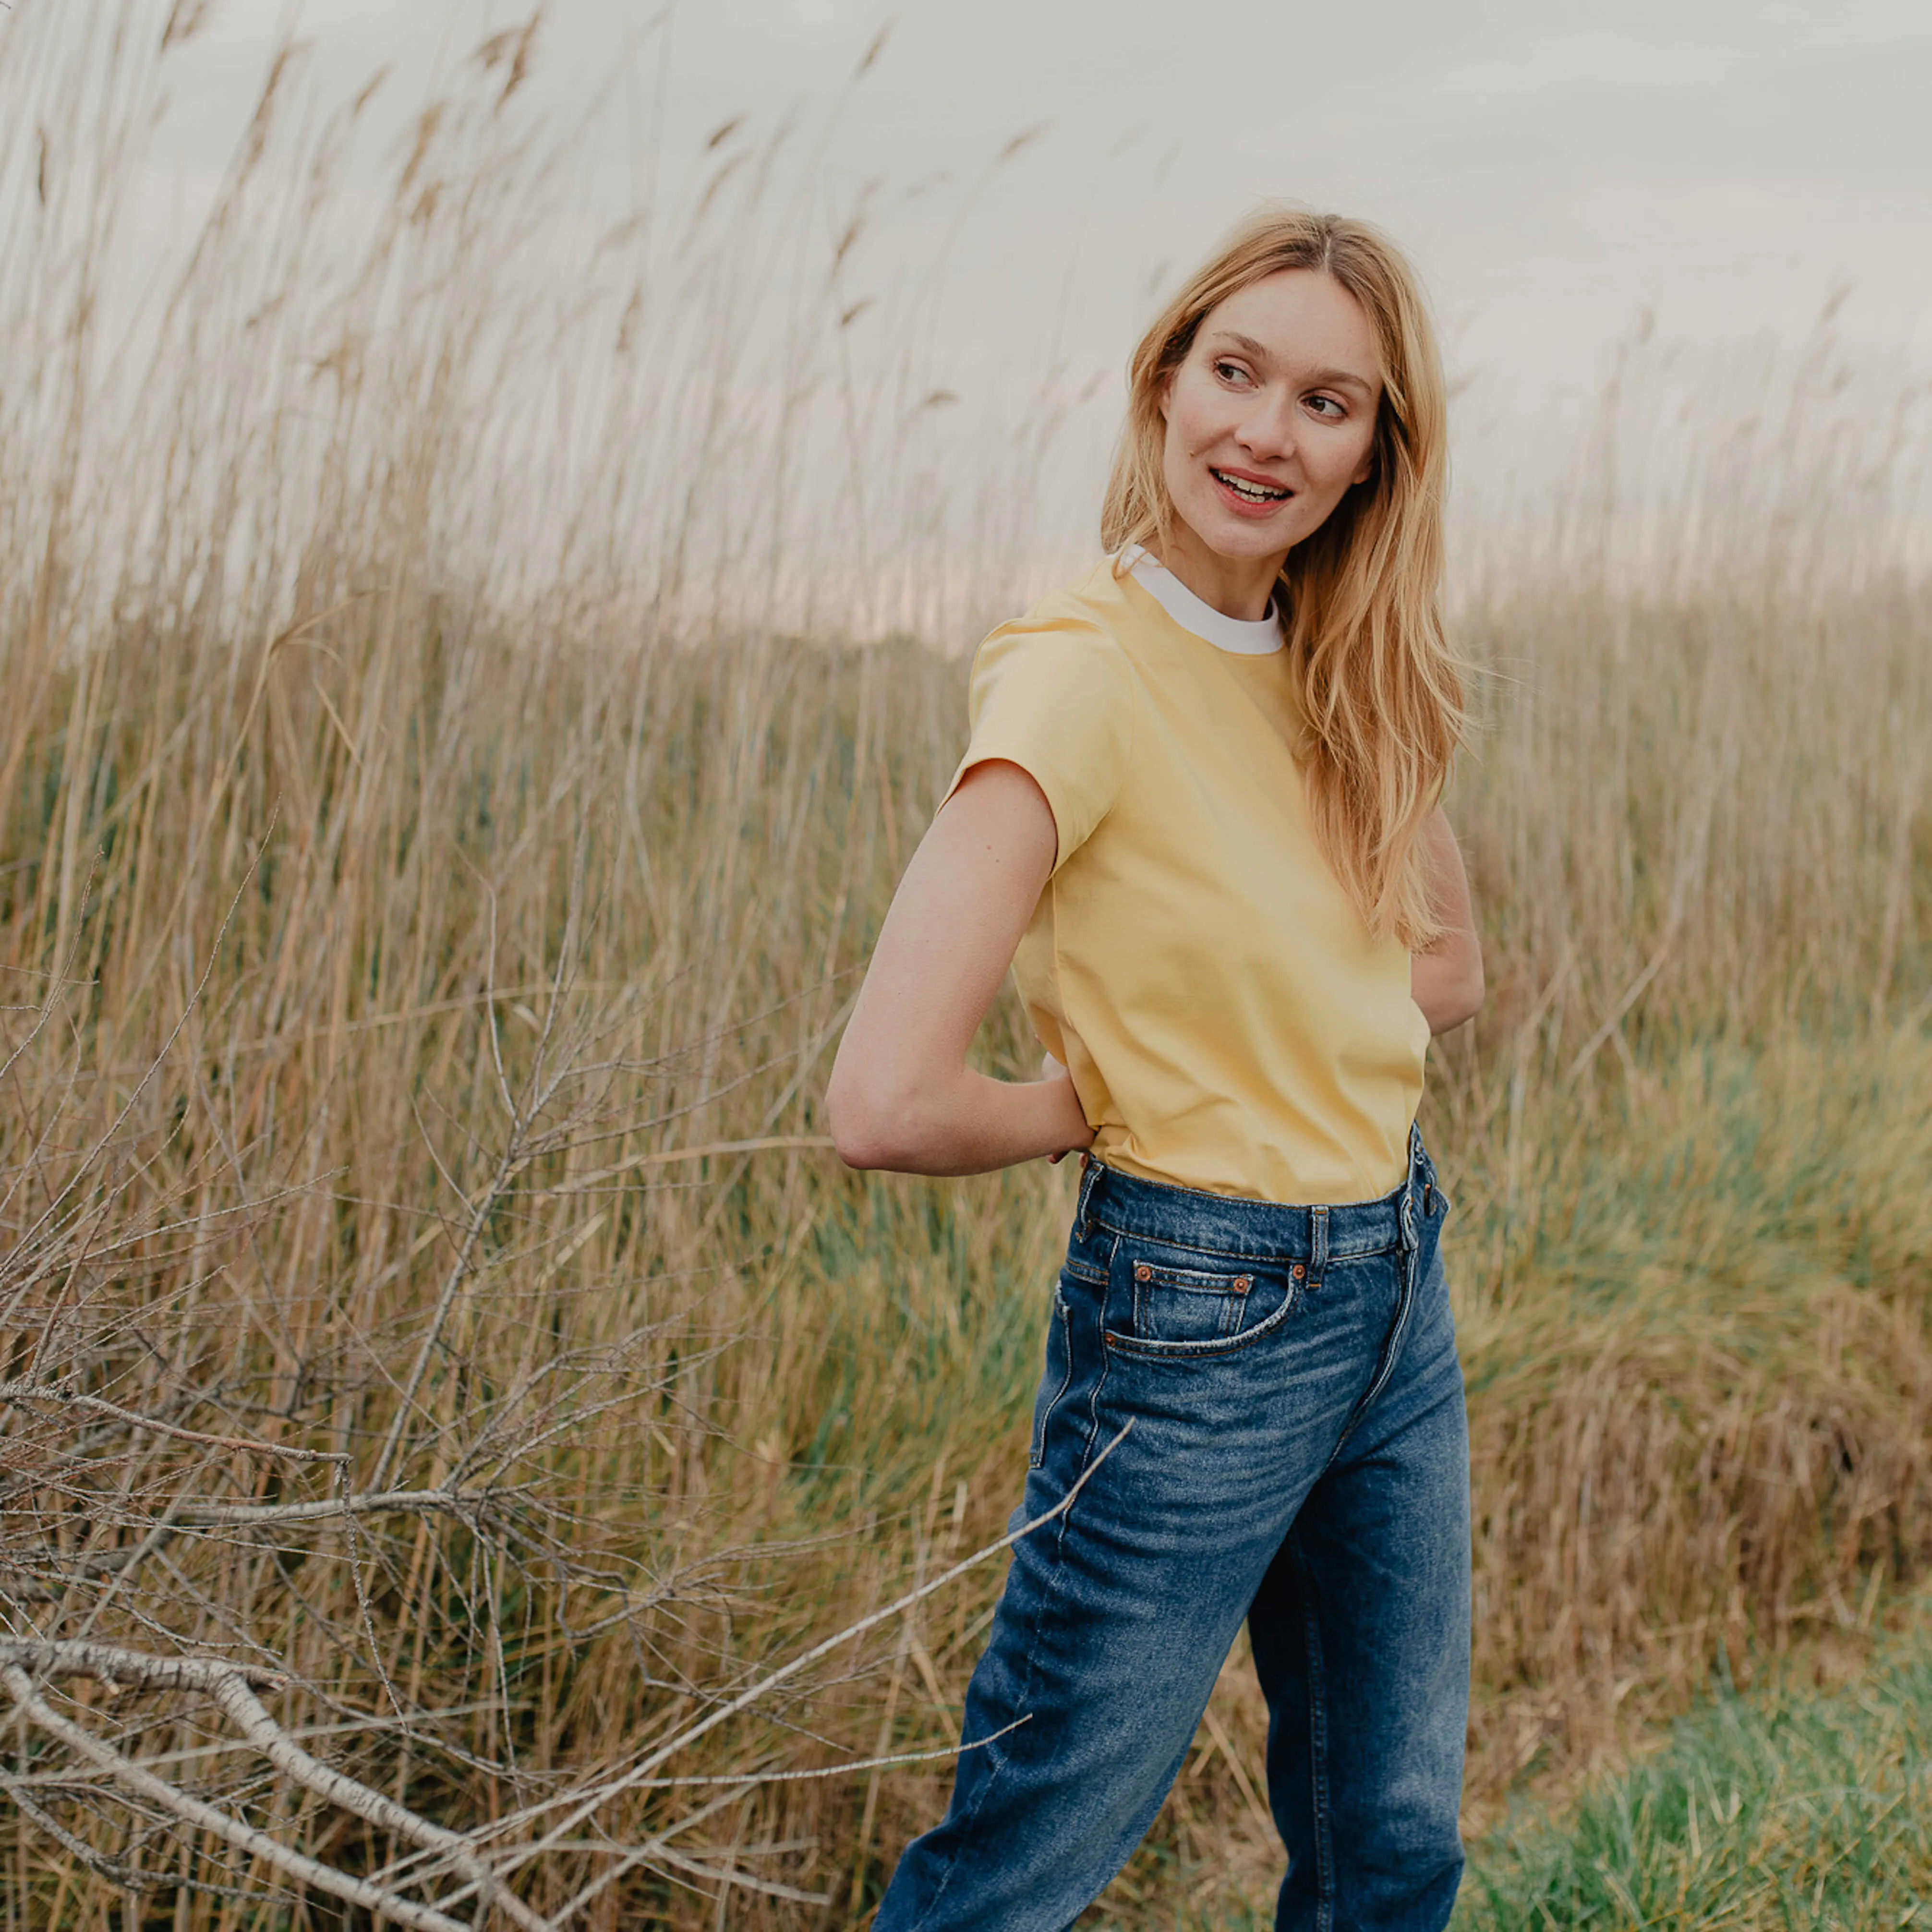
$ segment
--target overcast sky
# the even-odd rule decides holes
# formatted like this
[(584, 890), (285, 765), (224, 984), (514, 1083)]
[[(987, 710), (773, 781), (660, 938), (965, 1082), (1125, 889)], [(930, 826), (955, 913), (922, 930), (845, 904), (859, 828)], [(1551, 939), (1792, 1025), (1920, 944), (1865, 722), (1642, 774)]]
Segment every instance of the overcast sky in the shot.
[[(1013, 134), (1042, 127), (980, 217), (989, 262), (1127, 254), (1184, 260), (1259, 198), (1286, 197), (1366, 214), (1390, 226), (1421, 258), (1441, 312), (1466, 356), (1571, 372), (1645, 304), (1667, 331), (1705, 335), (1803, 327), (1834, 284), (1851, 280), (1859, 332), (1896, 341), (1925, 338), (1932, 279), (1932, 8), (1922, 0), (1622, 0), (1615, 7), (1549, 0), (1356, 0), (1197, 8), (1146, 0), (554, 0), (545, 23), (538, 84), (565, 102), (628, 63), (628, 139), (649, 142), (660, 64), (668, 61), (663, 151), (684, 157), (730, 114), (770, 124), (801, 102), (836, 96), (880, 27), (891, 30), (878, 63), (843, 106), (835, 160), (854, 177), (971, 176)], [(511, 8), (416, 0), (307, 0), (296, 17), (345, 80), (388, 60), (415, 74), (515, 16)], [(244, 110), (284, 9), (265, 0), (228, 0), (178, 97), (184, 141)]]
[[(1535, 422), (1596, 394), (1612, 345), (1648, 310), (1662, 338), (1707, 345), (1804, 338), (1829, 295), (1851, 286), (1836, 326), (1856, 356), (1896, 382), (1932, 368), (1932, 4), (1927, 0), (1622, 0), (1616, 8), (1550, 0), (1264, 0), (1238, 8), (1118, 0), (553, 0), (531, 88), (547, 110), (570, 117), (608, 88), (594, 145), (614, 206), (653, 165), (672, 182), (709, 163), (704, 142), (729, 117), (746, 116), (741, 140), (796, 117), (810, 128), (828, 225), (874, 181), (874, 232), (914, 254), (950, 231), (945, 342), (960, 387), (1051, 334), (1062, 357), (1114, 380), (1157, 294), (1257, 201), (1281, 197), (1370, 216), (1408, 246), (1421, 266), (1466, 394), (1465, 436)], [(275, 35), (293, 17), (326, 89), (341, 92), (392, 62), (385, 96), (399, 122), (486, 33), (520, 16), (485, 0), (228, 0), (179, 64), (157, 165), (212, 184), (248, 112)], [(886, 44), (861, 80), (854, 69), (883, 28)], [(1010, 140), (1034, 134), (1004, 166), (992, 164)]]

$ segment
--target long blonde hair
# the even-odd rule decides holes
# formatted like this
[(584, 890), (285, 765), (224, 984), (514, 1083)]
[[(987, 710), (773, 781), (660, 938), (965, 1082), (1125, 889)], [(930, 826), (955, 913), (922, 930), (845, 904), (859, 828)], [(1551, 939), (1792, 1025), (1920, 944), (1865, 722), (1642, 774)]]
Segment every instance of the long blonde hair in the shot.
[(1174, 512), (1162, 476), (1166, 393), (1210, 310), (1240, 289), (1281, 269), (1310, 269), (1330, 274), (1362, 307), (1377, 335), (1383, 377), (1369, 477), (1352, 489), (1321, 527), (1287, 554), (1276, 591), (1309, 740), (1299, 757), (1316, 830), (1328, 860), (1370, 928), (1416, 949), (1438, 934), (1422, 872), (1420, 832), (1445, 784), (1465, 728), (1462, 669), (1447, 642), (1441, 614), (1447, 405), (1439, 349), (1412, 271), (1392, 244), (1370, 226), (1346, 218), (1274, 208), (1249, 220), (1181, 288), (1144, 335), (1130, 362), (1129, 411), (1103, 503), (1101, 538), (1108, 551), (1150, 542), (1165, 550)]

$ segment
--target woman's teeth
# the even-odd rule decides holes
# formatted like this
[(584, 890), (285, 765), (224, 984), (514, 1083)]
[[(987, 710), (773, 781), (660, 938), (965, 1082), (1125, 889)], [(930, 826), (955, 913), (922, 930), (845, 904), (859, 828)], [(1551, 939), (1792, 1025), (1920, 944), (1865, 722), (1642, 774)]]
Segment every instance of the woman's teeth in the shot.
[(1248, 501), (1258, 502), (1286, 500), (1292, 493), (1286, 489), (1279, 489), (1254, 484), (1216, 470), (1210, 471), (1218, 481)]

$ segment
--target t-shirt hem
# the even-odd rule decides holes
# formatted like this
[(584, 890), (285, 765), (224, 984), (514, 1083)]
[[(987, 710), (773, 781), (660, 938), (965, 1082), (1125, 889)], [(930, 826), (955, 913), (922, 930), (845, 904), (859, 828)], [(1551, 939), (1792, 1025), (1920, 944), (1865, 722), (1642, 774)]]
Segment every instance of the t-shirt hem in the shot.
[(1360, 1205), (1382, 1199), (1401, 1184), (1408, 1172), (1406, 1155), (1396, 1166), (1387, 1184), (1363, 1192), (1312, 1192), (1294, 1185), (1271, 1192), (1242, 1180), (1218, 1186), (1206, 1185), (1200, 1178), (1182, 1178), (1132, 1157), (1116, 1148), (1093, 1154), (1100, 1163), (1133, 1178), (1210, 1198), (1249, 1200), (1268, 1204), (1304, 1208), (1318, 1206), (1338, 1207)]

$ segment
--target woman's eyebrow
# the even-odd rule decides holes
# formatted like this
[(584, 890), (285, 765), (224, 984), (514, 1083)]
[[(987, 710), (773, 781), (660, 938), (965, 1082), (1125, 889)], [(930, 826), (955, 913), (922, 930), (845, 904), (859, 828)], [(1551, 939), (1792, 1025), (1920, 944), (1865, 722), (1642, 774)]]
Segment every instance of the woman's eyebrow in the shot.
[(1239, 332), (1224, 329), (1216, 332), (1218, 338), (1238, 346), (1256, 360), (1265, 364), (1272, 359), (1266, 347), (1255, 338)]
[(1366, 378), (1348, 370), (1337, 368), (1315, 371), (1308, 380), (1315, 386), (1352, 388), (1366, 395), (1373, 394), (1376, 386)]
[(1358, 388), (1364, 396), (1375, 396), (1376, 386), (1364, 375), (1358, 375), (1351, 369), (1317, 369), (1309, 380), (1318, 388)]
[[(1315, 370), (1307, 379), (1315, 386), (1341, 386), (1354, 388), (1366, 394), (1373, 394), (1376, 383), (1356, 373), (1337, 368)], [(1237, 346), (1257, 362), (1266, 364), (1274, 360), (1265, 346), (1255, 338), (1236, 331), (1220, 330), (1215, 332), (1216, 338)]]

